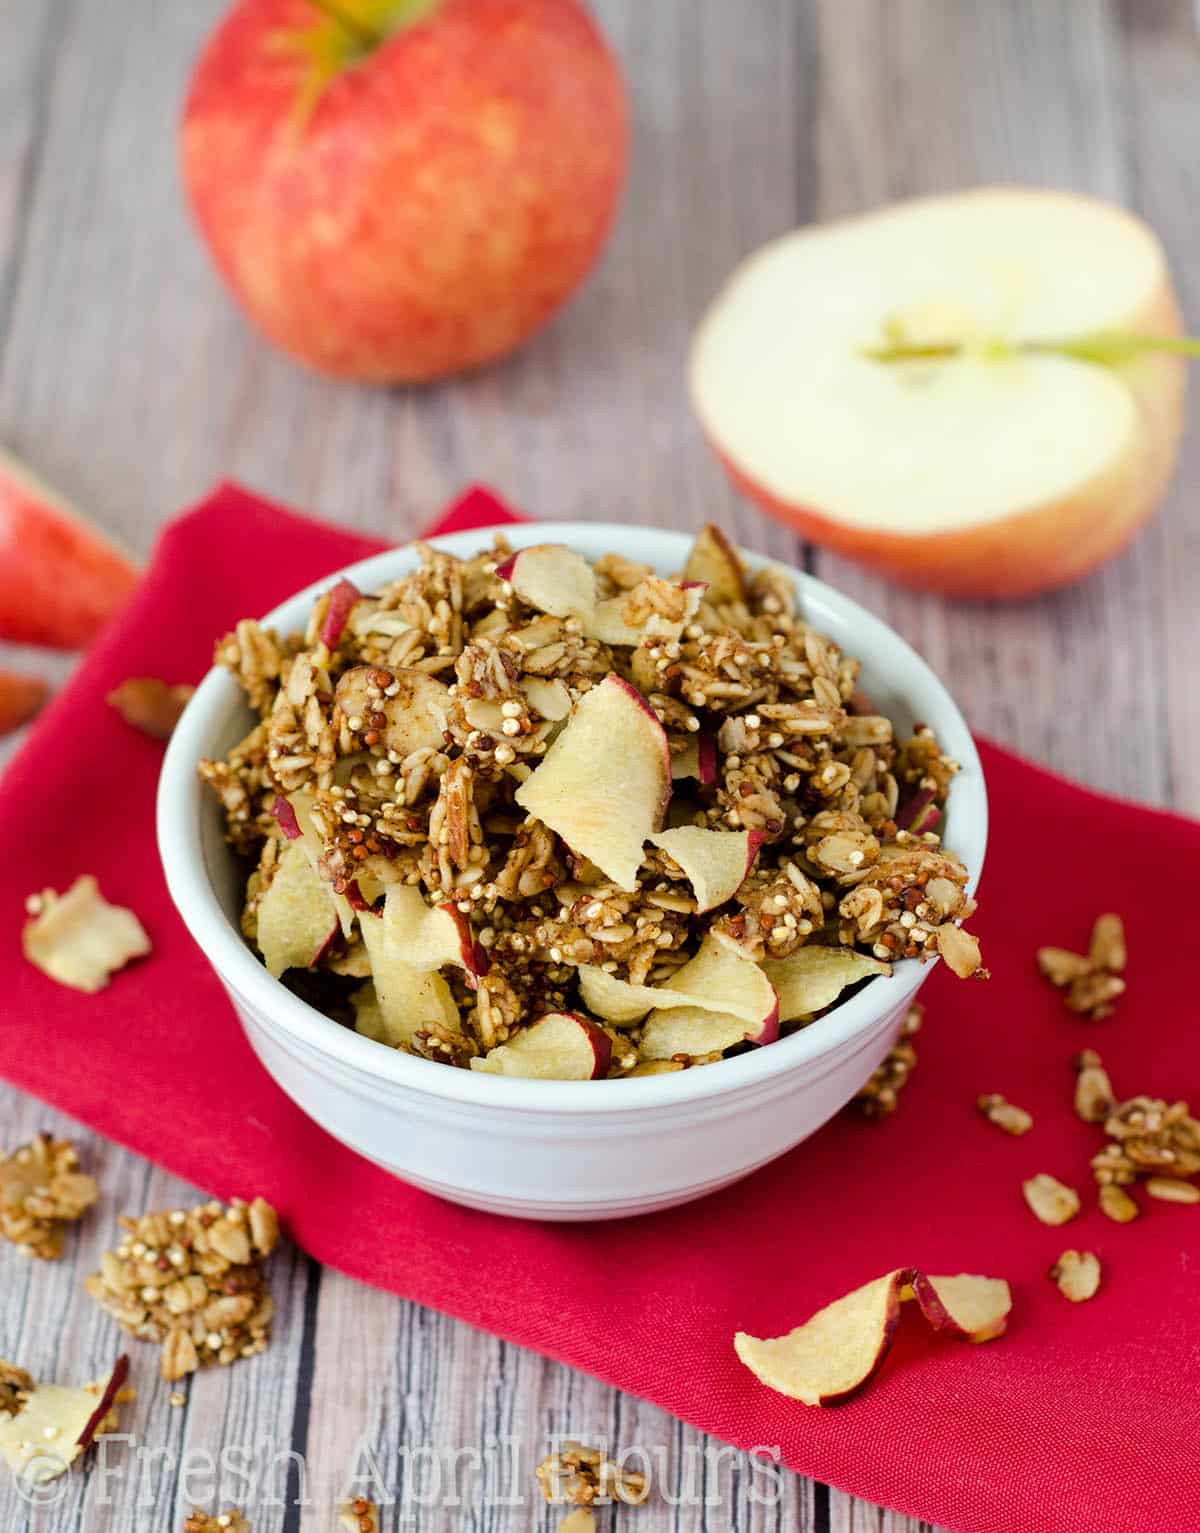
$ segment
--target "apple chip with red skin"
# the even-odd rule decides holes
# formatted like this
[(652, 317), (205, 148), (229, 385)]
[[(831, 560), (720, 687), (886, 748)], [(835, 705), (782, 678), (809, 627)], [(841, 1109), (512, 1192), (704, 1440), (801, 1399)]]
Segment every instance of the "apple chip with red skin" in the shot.
[(567, 1080), (589, 1080), (605, 1076), (611, 1062), (612, 1040), (597, 1023), (576, 1013), (559, 1012), (548, 1014), (516, 1034), (506, 1043), (494, 1047), (481, 1059), (471, 1059), (471, 1069), (481, 1072), (527, 1078)]
[(116, 1425), (115, 1408), (129, 1372), (128, 1356), (119, 1355), (108, 1377), (84, 1388), (40, 1382), (23, 1395), (21, 1407), (14, 1416), (0, 1413), (0, 1453), (24, 1486), (41, 1485), (60, 1476), (91, 1446), (97, 1436)]
[(1010, 1288), (1004, 1280), (966, 1274), (932, 1277), (915, 1268), (898, 1268), (835, 1300), (785, 1336), (762, 1339), (737, 1331), (733, 1344), (739, 1358), (760, 1381), (781, 1394), (809, 1405), (832, 1405), (851, 1398), (880, 1370), (895, 1337), (902, 1301), (915, 1297), (922, 1313), (935, 1332), (963, 1341), (984, 1342), (1003, 1334), (1011, 1306)]
[(890, 964), (846, 947), (831, 947), (813, 944), (801, 947), (784, 959), (763, 961), (762, 970), (778, 994), (780, 1020), (785, 1022), (812, 1015), (832, 1005), (846, 987), (868, 977), (890, 975), (892, 971)]
[(314, 868), (300, 837), (282, 843), (271, 881), (258, 903), (256, 913), (256, 943), (269, 973), (277, 978), (292, 967), (306, 969), (313, 967), (340, 929), (333, 891)]
[(698, 913), (705, 913), (728, 901), (741, 885), (753, 864), (765, 837), (763, 832), (722, 830), (688, 825), (657, 832), (649, 837), (650, 842), (670, 856), (691, 883), (696, 896)]
[(660, 828), (671, 790), (669, 745), (663, 727), (645, 699), (629, 683), (611, 674), (581, 698), (542, 761), (514, 795), (519, 806), (558, 834), (575, 855), (586, 858), (628, 893), (635, 891), (646, 839)]

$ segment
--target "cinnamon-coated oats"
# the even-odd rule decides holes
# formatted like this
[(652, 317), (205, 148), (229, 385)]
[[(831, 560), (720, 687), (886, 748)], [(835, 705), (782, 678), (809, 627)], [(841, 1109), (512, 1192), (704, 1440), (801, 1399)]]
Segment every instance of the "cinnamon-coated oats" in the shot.
[(78, 1220), (99, 1198), (95, 1180), (80, 1170), (77, 1149), (68, 1141), (60, 1141), (43, 1132), (30, 1142), (6, 1154), (0, 1151), (0, 1234), (27, 1255), (52, 1261), (61, 1257), (65, 1227)]
[(648, 1481), (643, 1474), (625, 1469), (614, 1460), (605, 1458), (599, 1451), (576, 1441), (566, 1441), (557, 1453), (549, 1455), (537, 1466), (535, 1473), (546, 1501), (588, 1507), (598, 1500), (614, 1500), (631, 1506), (643, 1504), (649, 1493)]

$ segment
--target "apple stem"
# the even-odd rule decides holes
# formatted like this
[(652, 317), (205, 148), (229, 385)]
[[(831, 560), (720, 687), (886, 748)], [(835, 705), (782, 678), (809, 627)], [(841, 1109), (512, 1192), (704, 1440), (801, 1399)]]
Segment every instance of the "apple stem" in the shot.
[(309, 4), (326, 16), (350, 35), (361, 45), (368, 48), (373, 48), (384, 42), (384, 34), (368, 26), (343, 8), (338, 0), (308, 0)]
[(863, 349), (862, 356), (883, 363), (950, 360), (972, 353), (994, 360), (1007, 359), (1017, 355), (1061, 355), (1101, 365), (1118, 365), (1147, 353), (1163, 353), (1200, 359), (1200, 338), (1187, 336), (1148, 335), (1131, 332), (1112, 331), (1092, 333), (1073, 338), (1008, 342), (996, 339), (980, 345), (957, 342), (909, 343), (900, 341)]

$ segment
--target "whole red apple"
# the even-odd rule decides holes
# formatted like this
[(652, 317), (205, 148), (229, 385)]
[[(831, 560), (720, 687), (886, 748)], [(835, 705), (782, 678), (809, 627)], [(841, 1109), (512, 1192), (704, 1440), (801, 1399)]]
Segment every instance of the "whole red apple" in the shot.
[(625, 171), (627, 131), (623, 83), (615, 60), (579, 0), (238, 0), (204, 49), (192, 82), (182, 125), (182, 165), (188, 196), (219, 269), (251, 319), (281, 348), (323, 372), (381, 383), (426, 380), (478, 366), (509, 352), (551, 316), (592, 266), (609, 226)]

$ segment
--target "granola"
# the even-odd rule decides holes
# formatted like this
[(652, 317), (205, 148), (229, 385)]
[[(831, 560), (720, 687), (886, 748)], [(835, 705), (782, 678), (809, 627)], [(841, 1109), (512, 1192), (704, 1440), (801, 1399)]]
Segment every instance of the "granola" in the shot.
[(0, 1152), (0, 1234), (28, 1256), (54, 1261), (61, 1256), (66, 1225), (78, 1221), (98, 1199), (98, 1186), (92, 1177), (80, 1171), (77, 1151), (72, 1143), (43, 1133), (6, 1155)]
[(251, 1533), (251, 1525), (244, 1515), (237, 1509), (231, 1508), (220, 1514), (212, 1515), (197, 1509), (190, 1514), (183, 1525), (183, 1533)]
[(249, 1204), (235, 1198), (227, 1208), (215, 1199), (190, 1210), (176, 1209), (120, 1219), (125, 1234), (117, 1250), (103, 1253), (100, 1271), (86, 1279), (87, 1291), (129, 1335), (161, 1344), (160, 1373), (170, 1383), (210, 1365), (226, 1365), (266, 1350), (274, 1307), (264, 1279), (262, 1264), (278, 1243), (279, 1227), (273, 1208), (260, 1197)]
[(375, 1504), (361, 1497), (340, 1504), (338, 1511), (338, 1527), (341, 1533), (380, 1533), (378, 1510)]
[(1070, 1011), (1098, 1021), (1112, 1014), (1115, 1000), (1125, 991), (1125, 980), (1120, 976), (1126, 965), (1126, 946), (1123, 923), (1119, 915), (1106, 912), (1095, 919), (1087, 955), (1056, 947), (1042, 947), (1036, 952), (1038, 967), (1044, 977), (1063, 992), (1064, 1003)]
[(915, 1048), (909, 1040), (920, 1029), (923, 1018), (923, 1007), (915, 1002), (908, 1009), (902, 1022), (899, 1037), (882, 1062), (852, 1100), (851, 1105), (867, 1118), (884, 1118), (896, 1110), (899, 1095), (916, 1065), (917, 1057)]
[(1147, 1193), (1161, 1200), (1188, 1203), (1200, 1202), (1200, 1187), (1190, 1180), (1200, 1172), (1200, 1121), (1191, 1116), (1187, 1102), (1168, 1102), (1141, 1094), (1111, 1107), (1102, 1124), (1109, 1141), (1092, 1159), (1092, 1171), (1099, 1189), (1100, 1206), (1108, 1216), (1118, 1222), (1126, 1222), (1138, 1216), (1139, 1206), (1127, 1189), (1143, 1178)]
[(23, 1369), (0, 1357), (0, 1413), (12, 1417), (17, 1415), (24, 1404), (27, 1397), (34, 1389), (34, 1382), (31, 1375)]
[(999, 1092), (980, 1095), (977, 1099), (977, 1109), (989, 1121), (1011, 1135), (1020, 1136), (1028, 1132), (1033, 1127), (1033, 1117), (1028, 1111), (1008, 1102)]
[[(789, 575), (771, 566), (750, 574), (729, 550), (722, 579), (708, 534), (701, 582), (697, 552), (675, 582), (611, 553), (592, 564), (551, 544), (510, 553), (503, 541), (465, 561), (420, 545), (418, 570), (369, 594), (343, 580), (316, 600), (304, 633), (279, 636), (246, 619), (218, 643), (215, 658), (237, 678), (259, 720), (227, 758), (199, 764), (224, 811), (229, 842), (248, 862), (243, 932), (283, 981), (330, 1016), (391, 1047), (454, 1066), (506, 1073), (621, 1074), (671, 1061), (641, 1048), (644, 1018), (671, 1012), (651, 995), (640, 1014), (619, 1023), (580, 1002), (581, 970), (600, 969), (624, 985), (660, 991), (711, 942), (754, 966), (785, 963), (807, 947), (859, 952), (881, 963), (941, 955), (956, 974), (984, 976), (977, 942), (961, 925), (975, 910), (966, 868), (937, 833), (957, 768), (926, 726), (904, 739), (859, 693), (859, 665), (801, 618)], [(488, 1061), (489, 1054), (562, 1012), (605, 1032), (609, 1043), (555, 1064), (539, 1033), (527, 1048)], [(690, 1046), (672, 1051), (686, 1068), (776, 1036), (769, 1011), (742, 1029), (693, 1027)], [(692, 1013), (728, 1016), (720, 984), (689, 998)], [(680, 828), (708, 833), (676, 857)], [(814, 1020), (808, 1012), (778, 1018), (785, 1033)], [(579, 793), (567, 791), (571, 770), (583, 774)]]
[(1093, 1252), (1068, 1249), (1062, 1253), (1047, 1274), (1066, 1298), (1073, 1302), (1084, 1302), (1093, 1297), (1098, 1290), (1101, 1278), (1100, 1262)]
[(535, 1473), (546, 1501), (555, 1504), (569, 1503), (581, 1507), (589, 1507), (598, 1500), (615, 1500), (629, 1506), (641, 1505), (650, 1493), (646, 1475), (623, 1468), (617, 1461), (605, 1458), (600, 1451), (573, 1440), (562, 1443), (561, 1451), (549, 1455), (538, 1464)]

